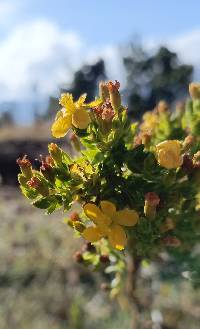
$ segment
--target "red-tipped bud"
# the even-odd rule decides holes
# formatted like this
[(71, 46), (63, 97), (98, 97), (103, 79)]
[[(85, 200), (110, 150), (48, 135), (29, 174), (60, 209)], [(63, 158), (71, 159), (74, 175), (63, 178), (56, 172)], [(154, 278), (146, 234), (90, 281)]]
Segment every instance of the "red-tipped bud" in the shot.
[(80, 218), (78, 213), (74, 211), (74, 213), (73, 211), (70, 215), (70, 219), (73, 221), (80, 221)]
[(173, 219), (172, 219), (168, 217), (165, 221), (161, 227), (161, 231), (162, 233), (166, 232), (170, 230), (173, 230), (175, 226)]
[(49, 151), (50, 155), (56, 164), (61, 164), (62, 162), (62, 151), (58, 146), (58, 145), (54, 143), (50, 143), (48, 149), (49, 147)]
[(101, 263), (105, 263), (105, 264), (110, 262), (109, 256), (107, 255), (101, 255), (100, 257), (100, 261)]
[(192, 173), (193, 169), (194, 169), (194, 165), (192, 160), (189, 155), (190, 154), (184, 154), (183, 157), (183, 162), (182, 167), (184, 171), (188, 174)]
[(99, 93), (100, 97), (104, 100), (102, 101), (106, 101), (109, 97), (109, 92), (107, 84), (105, 82), (101, 81), (99, 84)]
[(192, 99), (200, 99), (200, 83), (193, 83), (195, 82), (189, 84), (189, 92)]
[(151, 219), (154, 219), (156, 216), (156, 208), (159, 204), (160, 200), (159, 196), (154, 192), (149, 192), (145, 194), (145, 199), (144, 212), (145, 216)]
[(168, 105), (166, 101), (162, 100), (158, 103), (157, 108), (158, 113), (164, 113), (168, 111)]
[(48, 162), (42, 161), (42, 166), (41, 164), (40, 170), (43, 175), (46, 179), (52, 183), (54, 183), (55, 179), (54, 171), (52, 167)]
[(52, 157), (50, 156), (46, 156), (45, 159), (46, 164), (47, 162), (52, 168), (54, 165), (54, 161)]
[(37, 177), (32, 177), (27, 183), (28, 186), (32, 188), (36, 189), (40, 186), (41, 182)]
[(115, 116), (115, 112), (114, 112), (113, 108), (112, 108), (110, 103), (107, 103), (103, 108), (101, 116), (102, 120), (106, 121), (107, 122), (111, 122), (114, 116)]
[(35, 176), (31, 178), (27, 183), (27, 185), (32, 188), (33, 188), (39, 192), (37, 193), (39, 193), (44, 196), (48, 196), (49, 194), (49, 190), (45, 183), (41, 181), (38, 177)]
[(137, 134), (134, 138), (134, 146), (138, 146), (142, 144), (142, 138), (140, 134), (138, 136)]
[(159, 204), (160, 200), (159, 196), (154, 192), (149, 192), (145, 194), (145, 201), (146, 201), (152, 206), (157, 206)]
[(142, 144), (146, 147), (148, 147), (149, 146), (151, 141), (152, 135), (151, 133), (142, 133), (141, 136), (142, 140)]
[(179, 247), (181, 245), (181, 241), (177, 238), (173, 236), (168, 236), (164, 238), (163, 237), (162, 242), (163, 244), (168, 247)]
[(96, 251), (96, 249), (94, 245), (89, 242), (86, 242), (82, 247), (82, 251), (85, 252), (87, 251), (91, 253), (95, 253)]
[(23, 175), (28, 179), (30, 179), (32, 176), (32, 167), (31, 162), (27, 158), (26, 154), (22, 159), (20, 158), (19, 157), (16, 161), (20, 168)]
[(188, 135), (184, 140), (182, 145), (183, 147), (183, 149), (185, 152), (189, 150), (194, 144), (196, 140), (196, 138), (192, 135)]
[(121, 97), (119, 92), (120, 84), (116, 79), (114, 84), (112, 81), (111, 83), (111, 81), (107, 83), (108, 91), (109, 89), (110, 101), (112, 106), (115, 111), (118, 112), (120, 110), (121, 106)]
[(198, 152), (194, 154), (193, 159), (192, 158), (194, 168), (200, 168), (200, 151), (198, 151)]
[(74, 260), (79, 263), (82, 263), (84, 261), (82, 253), (80, 251), (76, 251), (73, 256)]

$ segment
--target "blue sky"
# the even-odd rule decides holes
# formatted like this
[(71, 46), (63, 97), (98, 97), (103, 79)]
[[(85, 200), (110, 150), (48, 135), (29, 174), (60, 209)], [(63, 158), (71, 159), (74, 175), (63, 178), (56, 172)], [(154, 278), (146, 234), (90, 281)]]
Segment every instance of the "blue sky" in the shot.
[(165, 44), (178, 53), (182, 61), (194, 64), (196, 69), (196, 77), (200, 79), (200, 21), (199, 17), (200, 9), (200, 0), (181, 1), (143, 0), (137, 1), (123, 0), (72, 0), (0, 0), (0, 103), (4, 102), (31, 103), (36, 99), (42, 102), (51, 94), (58, 95), (60, 85), (70, 82), (74, 71), (84, 63), (88, 63), (96, 60), (100, 57), (104, 57), (108, 74), (113, 79), (124, 81), (123, 69), (119, 53), (118, 46), (124, 45), (138, 36), (144, 47), (151, 51), (161, 44)]
[(26, 0), (21, 2), (22, 9), (19, 14), (19, 21), (27, 21), (36, 18), (46, 18), (57, 23), (63, 29), (69, 29), (81, 34), (86, 41), (92, 44), (103, 44), (112, 42), (123, 42), (130, 39), (133, 33), (137, 33), (144, 37), (155, 37), (164, 38), (172, 35), (186, 32), (192, 29), (199, 28), (199, 24), (200, 1), (196, 0), (186, 0), (178, 1), (170, 0), (166, 1), (160, 0), (142, 0), (138, 1), (130, 0), (66, 0)]

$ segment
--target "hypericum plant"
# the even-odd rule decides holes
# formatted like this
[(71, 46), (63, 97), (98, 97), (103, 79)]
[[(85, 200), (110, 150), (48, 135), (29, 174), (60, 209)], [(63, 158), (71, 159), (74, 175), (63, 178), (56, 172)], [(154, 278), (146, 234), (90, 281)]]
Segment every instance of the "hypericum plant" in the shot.
[(127, 269), (126, 258), (133, 263), (133, 280), (142, 261), (158, 260), (163, 250), (171, 255), (171, 260), (176, 259), (177, 268), (180, 264), (180, 271), (189, 270), (193, 273), (198, 270), (197, 261), (192, 261), (195, 257), (194, 249), (199, 241), (200, 177), (200, 84), (190, 84), (190, 93), (192, 97), (185, 105), (179, 106), (175, 112), (171, 112), (165, 102), (160, 102), (155, 110), (145, 114), (141, 123), (131, 123), (127, 114), (127, 108), (121, 104), (120, 85), (118, 81), (113, 82), (100, 82), (98, 98), (89, 104), (85, 103), (86, 95), (82, 95), (78, 100), (74, 101), (73, 96), (68, 93), (62, 94), (60, 100), (61, 109), (57, 114), (52, 127), (52, 135), (57, 138), (64, 137), (70, 129), (72, 133), (70, 140), (76, 150), (76, 154), (73, 158), (52, 142), (49, 146), (49, 155), (41, 160), (41, 166), (39, 171), (32, 168), (30, 161), (26, 158), (16, 160), (20, 167), (19, 182), (23, 194), (32, 201), (33, 206), (43, 209), (49, 214), (60, 208), (68, 212), (75, 203), (78, 211), (71, 213), (65, 221), (81, 237), (87, 241), (83, 251), (77, 252), (75, 256), (78, 261), (99, 269), (103, 262), (106, 273), (113, 273), (111, 285), (113, 295), (117, 294), (123, 282), (122, 278)]

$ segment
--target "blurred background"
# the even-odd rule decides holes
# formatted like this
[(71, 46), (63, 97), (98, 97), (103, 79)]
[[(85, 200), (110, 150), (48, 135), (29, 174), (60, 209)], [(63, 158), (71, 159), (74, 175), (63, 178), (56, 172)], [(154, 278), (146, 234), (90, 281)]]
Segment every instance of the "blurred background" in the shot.
[[(73, 252), (79, 248), (79, 241), (62, 225), (63, 213), (58, 213), (47, 218), (40, 211), (33, 209), (25, 199), (21, 197), (17, 184), (17, 173), (16, 158), (26, 153), (34, 161), (47, 150), (47, 143), (53, 140), (50, 133), (50, 127), (58, 107), (58, 97), (63, 90), (72, 92), (77, 99), (81, 93), (87, 92), (88, 101), (94, 97), (98, 90), (98, 82), (105, 79), (120, 80), (124, 103), (128, 106), (130, 118), (138, 120), (146, 110), (152, 110), (159, 100), (164, 99), (173, 107), (188, 95), (188, 83), (193, 80), (200, 80), (200, 2), (196, 0), (176, 2), (172, 0), (167, 1), (101, 0), (102, 1), (82, 0), (0, 0), (0, 219), (0, 329), (38, 329), (43, 328), (96, 329), (129, 328), (131, 317), (128, 311), (116, 302), (109, 300), (107, 293), (100, 289), (102, 277), (76, 264), (73, 258)], [(156, 277), (156, 269), (149, 269), (152, 276), (148, 289), (140, 292), (147, 296), (151, 295), (152, 319), (157, 325), (164, 321), (169, 329), (199, 328), (200, 320), (200, 303), (198, 290), (194, 290), (186, 279), (159, 281)], [(65, 148), (70, 150), (69, 142), (66, 138), (62, 143)]]

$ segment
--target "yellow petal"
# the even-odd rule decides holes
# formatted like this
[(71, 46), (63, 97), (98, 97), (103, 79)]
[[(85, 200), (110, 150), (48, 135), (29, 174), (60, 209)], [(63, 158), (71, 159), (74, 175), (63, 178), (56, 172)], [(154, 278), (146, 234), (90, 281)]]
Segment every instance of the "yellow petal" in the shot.
[(162, 149), (158, 151), (158, 163), (163, 167), (167, 169), (175, 169), (181, 166), (183, 162), (183, 159), (181, 155), (169, 150), (169, 151)]
[(106, 215), (110, 217), (112, 217), (116, 211), (116, 207), (115, 206), (112, 202), (108, 201), (101, 201), (100, 204), (102, 212)]
[(112, 225), (110, 229), (110, 231), (108, 235), (109, 242), (113, 248), (120, 250), (123, 250), (125, 247), (127, 243), (127, 239), (126, 234), (123, 228), (119, 225)]
[(54, 122), (51, 129), (53, 137), (60, 138), (65, 136), (67, 132), (71, 127), (72, 125), (72, 121), (71, 123), (72, 118), (70, 114), (64, 116), (62, 115), (60, 115)]
[(78, 109), (73, 113), (72, 118), (72, 124), (77, 128), (82, 129), (86, 129), (91, 121), (90, 117), (87, 111), (81, 108), (82, 109)]
[(81, 107), (84, 103), (86, 99), (87, 95), (86, 93), (82, 95), (81, 95), (76, 103), (77, 107)]
[(90, 242), (95, 242), (99, 240), (103, 237), (102, 233), (98, 227), (91, 227), (93, 226), (86, 228), (83, 232), (82, 234), (83, 238), (89, 241)]
[(158, 151), (162, 149), (168, 151), (173, 150), (175, 152), (179, 153), (181, 150), (181, 145), (180, 141), (176, 140), (168, 140), (164, 141), (156, 145), (157, 152)]
[(89, 103), (83, 105), (86, 106), (84, 107), (91, 108), (101, 105), (103, 102), (101, 98), (98, 98), (93, 101)]
[(133, 226), (137, 223), (139, 218), (138, 213), (134, 210), (125, 209), (123, 210), (117, 211), (113, 218), (113, 221), (118, 224), (125, 226)]
[(174, 169), (179, 167), (182, 165), (183, 159), (181, 153), (181, 143), (177, 140), (167, 140), (163, 142), (162, 142), (157, 145), (156, 144), (156, 149), (158, 158), (158, 162), (161, 166), (166, 168), (169, 169)]
[(99, 208), (94, 204), (90, 203), (87, 203), (83, 208), (86, 215), (88, 217), (97, 225), (101, 227), (107, 226), (111, 223), (111, 219), (103, 214)]
[(67, 93), (63, 93), (62, 95), (61, 93), (61, 99), (60, 97), (59, 104), (60, 104), (65, 108), (69, 111), (68, 112), (72, 113), (74, 112), (76, 108), (74, 102), (73, 103), (73, 98), (72, 94)]

